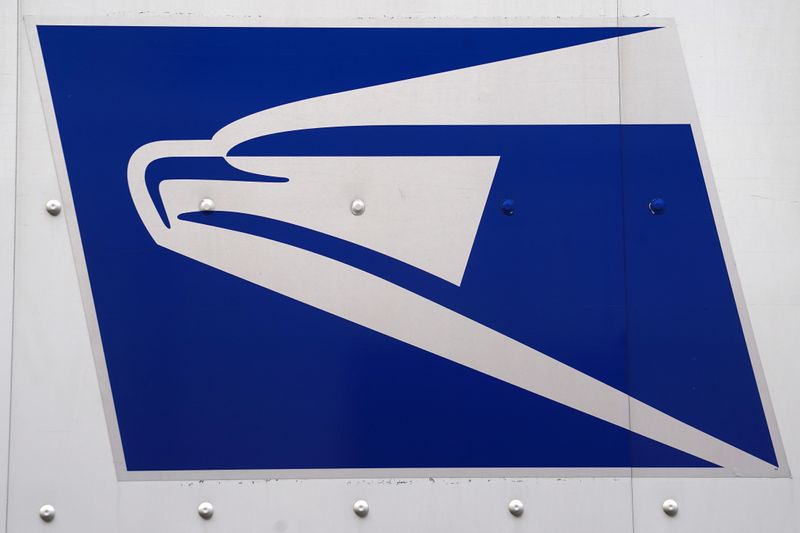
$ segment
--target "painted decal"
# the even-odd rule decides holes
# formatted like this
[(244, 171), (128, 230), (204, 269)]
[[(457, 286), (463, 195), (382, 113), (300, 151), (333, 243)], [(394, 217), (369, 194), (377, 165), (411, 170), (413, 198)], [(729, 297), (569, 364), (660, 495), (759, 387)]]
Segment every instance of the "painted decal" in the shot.
[[(76, 219), (79, 265), (86, 261), (88, 317), (99, 329), (96, 346), (101, 382), (109, 391), (110, 430), (120, 444), (124, 472), (202, 472), (206, 478), (244, 470), (280, 475), (383, 472), (471, 474), (483, 472), (535, 474), (549, 468), (561, 475), (628, 469), (684, 475), (788, 475), (730, 264), (685, 71), (673, 27), (415, 28), (306, 28), (42, 26), (36, 28), (57, 126), (56, 157), (63, 156)], [(364, 201), (364, 212), (356, 217), (349, 208), (355, 199)], [(198, 207), (206, 197), (215, 203), (211, 212)]]

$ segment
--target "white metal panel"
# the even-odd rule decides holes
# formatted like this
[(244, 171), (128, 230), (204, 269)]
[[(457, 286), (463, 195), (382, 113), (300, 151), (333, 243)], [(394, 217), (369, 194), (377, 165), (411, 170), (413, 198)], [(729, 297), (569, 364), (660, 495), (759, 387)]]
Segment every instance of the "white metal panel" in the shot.
[[(630, 531), (632, 511), (636, 530), (794, 531), (799, 523), (797, 493), (793, 479), (636, 479), (632, 509), (630, 479), (423, 480), (311, 481), (117, 482), (64, 217), (50, 218), (42, 208), (43, 202), (59, 193), (27, 44), (21, 45), (20, 105), (21, 111), (18, 216), (14, 391), (9, 531), (29, 531), (56, 527), (68, 531), (137, 531), (141, 530), (188, 531), (209, 528), (230, 531), (263, 529), (286, 530), (451, 530), (468, 531), (538, 529), (553, 531)], [(800, 19), (795, 7), (767, 1), (762, 8), (739, 0), (712, 8), (691, 2), (661, 3), (644, 1), (621, 6), (623, 16), (655, 15), (676, 18), (711, 159), (772, 397), (791, 467), (800, 468), (792, 452), (798, 448), (800, 424), (791, 411), (797, 400), (793, 383), (800, 373), (792, 353), (798, 339), (795, 326), (800, 316), (796, 274), (800, 261), (793, 245), (798, 233), (796, 143), (800, 114), (792, 97), (800, 80), (794, 55), (799, 44), (791, 26)], [(105, 3), (101, 12), (93, 2), (74, 2), (70, 6), (49, 2), (23, 2), (22, 14), (49, 16), (123, 14), (222, 16), (378, 16), (432, 15), (437, 16), (581, 17), (616, 16), (615, 2), (486, 3), (418, 2), (281, 3), (274, 5), (204, 2)], [(512, 496), (527, 503), (524, 518), (514, 523), (504, 507)], [(207, 525), (196, 516), (195, 506), (204, 499), (214, 502), (217, 514)], [(371, 515), (361, 523), (350, 511), (353, 500), (362, 497), (370, 500)], [(42, 503), (55, 504), (58, 518), (51, 524), (42, 524), (35, 512)], [(680, 503), (679, 516), (671, 520), (660, 511), (661, 502), (669, 496)], [(770, 36), (762, 44), (735, 38), (740, 34)], [(767, 57), (769, 83), (755, 83)], [(779, 12), (782, 6), (796, 10), (789, 14)]]
[[(798, 279), (800, 257), (795, 250), (800, 228), (800, 186), (796, 145), (800, 134), (800, 112), (796, 97), (800, 88), (800, 70), (797, 55), (800, 45), (795, 27), (800, 18), (799, 6), (790, 2), (666, 2), (642, 0), (620, 0), (620, 17), (671, 17), (675, 18), (718, 196), (718, 206), (724, 217), (743, 296), (750, 317), (760, 359), (791, 471), (797, 472), (800, 426), (795, 415), (797, 402), (796, 384), (800, 369), (793, 354), (798, 342), (796, 323), (800, 322)], [(800, 528), (800, 507), (796, 479), (654, 479), (633, 476), (634, 531), (750, 531), (789, 532)], [(678, 516), (666, 520), (660, 504), (670, 497), (679, 503)], [(621, 53), (621, 78), (631, 67), (623, 45)], [(623, 113), (628, 100), (622, 99)]]
[[(542, 479), (284, 480), (117, 482), (85, 321), (81, 308), (77, 276), (70, 252), (65, 217), (52, 218), (42, 211), (40, 197), (56, 194), (57, 181), (49, 149), (44, 117), (36, 92), (29, 49), (22, 47), (23, 131), (19, 229), (19, 238), (25, 242), (16, 255), (21, 274), (17, 279), (18, 300), (16, 334), (19, 338), (14, 412), (13, 471), (9, 531), (61, 528), (66, 531), (188, 531), (214, 529), (229, 531), (298, 530), (455, 531), (513, 531), (534, 526), (551, 530), (594, 531), (598, 526), (614, 532), (630, 531), (630, 482), (628, 478)], [(296, 5), (258, 6), (263, 15), (281, 16), (280, 8), (302, 15), (343, 16), (342, 7), (318, 4), (318, 11)], [(68, 10), (54, 3), (24, 5), (25, 14), (50, 16), (81, 13), (98, 16), (94, 5), (74, 6)], [(236, 6), (190, 6), (205, 16), (237, 15)], [(406, 13), (407, 6), (371, 3), (367, 10), (379, 16)], [(576, 1), (572, 15), (607, 15), (614, 12), (609, 3), (586, 10)], [(196, 507), (204, 499), (215, 503), (215, 517), (207, 524), (197, 516)], [(370, 515), (362, 521), (352, 513), (352, 503), (360, 497), (370, 501)], [(497, 11), (482, 7), (463, 6), (447, 15), (470, 17)], [(513, 519), (506, 506), (513, 497), (528, 502), (523, 518)], [(56, 506), (56, 519), (50, 524), (42, 523), (36, 512), (44, 502)], [(158, 4), (153, 11), (163, 14), (188, 11), (189, 6)], [(438, 7), (421, 5), (413, 10), (424, 14), (441, 13)], [(237, 14), (247, 14), (252, 5), (239, 5)], [(108, 5), (108, 12), (126, 12)]]

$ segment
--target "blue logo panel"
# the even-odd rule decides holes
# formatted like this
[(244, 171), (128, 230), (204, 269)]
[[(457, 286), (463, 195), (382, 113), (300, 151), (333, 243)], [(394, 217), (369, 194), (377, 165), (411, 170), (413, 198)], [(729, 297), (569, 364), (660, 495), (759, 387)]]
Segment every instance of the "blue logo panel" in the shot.
[[(147, 143), (175, 139), (211, 139), (221, 128), (247, 115), (295, 101), (658, 30), (652, 28), (374, 29), (38, 26), (38, 31), (81, 238), (128, 471), (351, 468), (718, 467), (723, 466), (594, 416), (172, 251), (153, 242), (131, 199), (127, 173), (132, 154)], [(261, 175), (231, 167), (226, 158), (391, 157), (499, 156), (461, 284), (452, 283), (402, 260), (336, 236), (273, 218), (229, 211), (180, 213), (179, 221), (282, 243), (332, 259), (387, 281), (548, 356), (687, 425), (777, 467), (777, 461), (689, 125), (531, 124), (527, 125), (397, 125), (325, 127), (258, 136), (234, 146), (224, 157), (190, 156), (158, 159), (147, 168), (147, 187), (161, 221), (170, 225), (159, 191), (167, 180), (212, 180), (261, 183), (279, 187), (293, 176)], [(453, 207), (449, 195), (429, 199), (443, 213)], [(658, 215), (647, 207), (654, 197), (665, 201)]]

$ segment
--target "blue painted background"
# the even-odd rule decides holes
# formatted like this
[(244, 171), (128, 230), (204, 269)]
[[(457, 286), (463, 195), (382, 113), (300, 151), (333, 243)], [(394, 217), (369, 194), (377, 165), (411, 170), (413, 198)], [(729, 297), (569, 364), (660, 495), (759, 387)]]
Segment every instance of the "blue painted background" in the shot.
[[(204, 139), (242, 116), (289, 101), (589, 42), (650, 28), (482, 29), (342, 29), (83, 27), (38, 27), (77, 214), (128, 468), (134, 470), (397, 467), (715, 466), (218, 271), (155, 245), (139, 220), (127, 191), (126, 166), (132, 152), (145, 143), (164, 139)], [(690, 126), (531, 126), (342, 128), (281, 134), (247, 142), (233, 149), (235, 155), (501, 155), (501, 159), (461, 288), (400, 262), (340, 240), (277, 222), (232, 213), (186, 214), (184, 219), (235, 229), (297, 245), (341, 259), (422, 294), (567, 363), (678, 418), (774, 464), (774, 455), (715, 228)], [(152, 169), (156, 177), (221, 177), (219, 161), (179, 160)], [(655, 196), (668, 200), (664, 214), (653, 216), (646, 205)], [(506, 217), (499, 206), (506, 198), (515, 200), (515, 214)]]

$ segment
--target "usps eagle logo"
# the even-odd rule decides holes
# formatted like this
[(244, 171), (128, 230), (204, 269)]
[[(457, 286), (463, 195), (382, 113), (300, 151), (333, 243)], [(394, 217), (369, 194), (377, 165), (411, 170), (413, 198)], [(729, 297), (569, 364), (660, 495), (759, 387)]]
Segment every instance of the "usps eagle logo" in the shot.
[[(179, 477), (224, 477), (251, 470), (277, 476), (400, 475), (583, 475), (601, 472), (652, 475), (775, 477), (789, 475), (738, 285), (675, 27), (668, 21), (648, 26), (570, 25), (496, 28), (412, 27), (312, 28), (37, 26), (37, 34), (58, 134), (56, 157), (63, 157), (79, 241), (75, 249), (87, 280), (87, 316), (98, 332), (94, 347), (100, 380), (113, 404), (106, 410), (122, 476), (163, 471)], [(128, 210), (109, 215), (109, 199)], [(199, 420), (214, 418), (214, 431)]]

